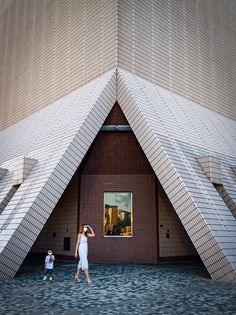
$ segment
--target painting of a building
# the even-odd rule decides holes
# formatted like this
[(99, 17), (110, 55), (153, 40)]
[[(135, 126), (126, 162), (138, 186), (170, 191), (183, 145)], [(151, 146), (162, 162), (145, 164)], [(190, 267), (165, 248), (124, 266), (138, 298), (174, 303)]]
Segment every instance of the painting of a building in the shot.
[[(132, 193), (126, 192), (104, 192), (104, 204), (105, 202), (104, 211), (104, 236), (132, 236)], [(110, 200), (113, 204), (107, 204)]]
[[(0, 0), (0, 278), (14, 277), (28, 253), (45, 253), (50, 246), (56, 255), (72, 257), (80, 223), (87, 223), (94, 227), (97, 236), (90, 243), (89, 259), (93, 262), (154, 263), (199, 257), (214, 280), (236, 281), (236, 77), (236, 4), (234, 0), (162, 0), (96, 0), (41, 0)], [(113, 203), (104, 203), (104, 192), (130, 192), (132, 196), (132, 217)], [(112, 226), (118, 216), (132, 225), (124, 224), (120, 237), (104, 236), (104, 210)]]

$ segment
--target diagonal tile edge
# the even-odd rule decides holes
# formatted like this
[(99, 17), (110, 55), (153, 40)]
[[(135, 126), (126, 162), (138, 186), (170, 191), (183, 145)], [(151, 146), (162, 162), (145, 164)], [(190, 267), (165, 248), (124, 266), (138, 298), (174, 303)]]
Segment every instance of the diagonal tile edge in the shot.
[[(59, 146), (51, 147), (52, 151), (48, 154), (44, 156), (43, 160), (38, 157), (39, 161), (17, 192), (2, 214), (7, 213), (8, 223), (6, 227), (0, 234), (9, 231), (6, 241), (2, 245), (0, 239), (0, 265), (4, 266), (0, 271), (0, 277), (4, 278), (14, 276), (33, 243), (46, 221), (73, 175), (92, 142), (113, 106), (116, 100), (116, 76), (113, 71), (110, 76), (103, 76), (103, 81), (100, 85), (95, 82), (84, 96), (87, 109), (83, 114), (80, 124), (77, 123), (77, 117), (73, 116), (70, 122), (73, 127), (74, 132), (66, 129), (64, 138)], [(29, 236), (26, 246), (18, 246), (20, 241), (17, 237), (18, 231)], [(17, 262), (11, 263), (11, 252), (9, 246), (13, 246), (19, 258)], [(96, 115), (93, 113), (100, 109), (99, 119), (94, 121)], [(44, 168), (51, 159), (55, 160), (50, 165)], [(39, 213), (41, 214), (40, 219), (40, 223), (36, 218)], [(81, 107), (79, 105), (77, 116), (79, 115)], [(83, 149), (81, 152), (81, 144), (83, 140)], [(35, 157), (29, 154), (30, 157), (35, 158)], [(84, 138), (85, 133), (88, 136)], [(89, 131), (92, 132), (89, 136)], [(39, 186), (38, 182), (42, 183)], [(93, 128), (90, 127), (92, 123)], [(33, 190), (35, 191), (31, 196)], [(3, 274), (1, 270), (4, 270)]]
[[(152, 89), (150, 84), (146, 86), (144, 81), (135, 75), (121, 69), (118, 73), (118, 85), (117, 100), (123, 111), (130, 125), (146, 155), (177, 213), (180, 211), (187, 214), (189, 207), (193, 207), (201, 217), (204, 213), (205, 209), (210, 209), (213, 214), (214, 220), (210, 220), (205, 216), (200, 219), (202, 227), (199, 231), (194, 219), (188, 221), (188, 226), (182, 221), (196, 249), (204, 243), (208, 246), (206, 239), (215, 239), (220, 249), (213, 253), (209, 254), (204, 253), (204, 257), (199, 253), (205, 265), (213, 255), (211, 262), (211, 266), (208, 270), (214, 280), (218, 279), (226, 281), (236, 281), (235, 257), (232, 262), (232, 256), (227, 255), (227, 249), (223, 241), (219, 237), (226, 237), (231, 243), (235, 251), (236, 249), (235, 235), (236, 227), (236, 221), (230, 213), (227, 213), (231, 220), (229, 225), (222, 213), (229, 211), (218, 195), (211, 189), (212, 185), (205, 174), (199, 174), (183, 152), (180, 144), (176, 141), (174, 132), (166, 128), (154, 108), (158, 107), (158, 99), (155, 99), (156, 95), (156, 87)], [(182, 184), (181, 194), (178, 190), (173, 196), (165, 187), (165, 181), (171, 168)], [(150, 135), (151, 132), (152, 140), (149, 145), (154, 149), (147, 151), (145, 145), (145, 137), (140, 136), (144, 134)], [(189, 201), (187, 207), (180, 203), (178, 211), (175, 202), (180, 198), (184, 198)], [(192, 193), (192, 186), (201, 188), (198, 195)], [(170, 162), (168, 162), (169, 167), (162, 168), (160, 173), (160, 167), (163, 163), (163, 159)], [(176, 168), (176, 155), (182, 163), (182, 166)], [(163, 141), (159, 134), (163, 134), (167, 139)], [(226, 262), (222, 265), (222, 255)], [(152, 157), (148, 154), (152, 150)], [(142, 120), (146, 123), (140, 124)], [(217, 274), (213, 270), (218, 270)], [(190, 188), (189, 181), (192, 183)], [(173, 124), (176, 121), (172, 120)], [(162, 151), (162, 156), (159, 155)]]

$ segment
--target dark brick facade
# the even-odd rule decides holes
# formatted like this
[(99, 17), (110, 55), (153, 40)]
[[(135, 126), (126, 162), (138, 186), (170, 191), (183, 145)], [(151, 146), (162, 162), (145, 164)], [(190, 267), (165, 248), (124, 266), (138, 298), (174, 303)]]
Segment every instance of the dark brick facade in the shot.
[[(112, 262), (153, 263), (157, 262), (158, 248), (157, 235), (156, 182), (155, 175), (150, 166), (140, 146), (132, 132), (100, 132), (96, 138), (88, 153), (80, 170), (80, 223), (87, 223), (93, 226), (97, 237), (89, 240), (89, 260), (95, 262)], [(133, 237), (103, 237), (104, 191), (132, 192), (133, 196)], [(104, 124), (128, 124), (117, 103), (113, 109)]]

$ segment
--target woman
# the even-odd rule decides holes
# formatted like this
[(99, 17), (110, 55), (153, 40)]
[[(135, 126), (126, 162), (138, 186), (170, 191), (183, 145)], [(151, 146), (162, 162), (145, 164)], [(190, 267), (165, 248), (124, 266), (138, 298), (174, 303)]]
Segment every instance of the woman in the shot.
[[(84, 272), (86, 276), (86, 281), (91, 285), (91, 281), (88, 270), (88, 261), (87, 257), (88, 253), (88, 249), (87, 238), (90, 237), (95, 237), (95, 234), (93, 230), (90, 226), (86, 224), (81, 224), (76, 245), (75, 252), (75, 258), (77, 258), (79, 253), (79, 258), (80, 258), (77, 270), (75, 277), (75, 280), (80, 281), (80, 270), (82, 269)], [(87, 232), (89, 228), (90, 232)]]

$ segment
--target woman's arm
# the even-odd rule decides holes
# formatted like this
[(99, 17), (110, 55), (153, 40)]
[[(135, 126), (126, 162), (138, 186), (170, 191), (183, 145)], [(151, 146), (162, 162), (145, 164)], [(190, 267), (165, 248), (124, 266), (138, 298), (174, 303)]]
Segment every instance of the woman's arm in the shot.
[(75, 250), (75, 258), (79, 257), (78, 256), (78, 249), (80, 242), (81, 235), (79, 233), (78, 236)]
[(91, 226), (87, 225), (87, 226), (90, 230), (91, 233), (87, 233), (87, 236), (91, 237), (95, 237), (95, 234)]

